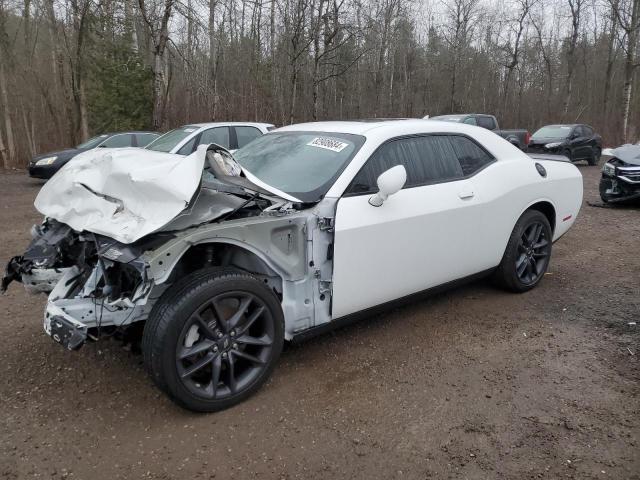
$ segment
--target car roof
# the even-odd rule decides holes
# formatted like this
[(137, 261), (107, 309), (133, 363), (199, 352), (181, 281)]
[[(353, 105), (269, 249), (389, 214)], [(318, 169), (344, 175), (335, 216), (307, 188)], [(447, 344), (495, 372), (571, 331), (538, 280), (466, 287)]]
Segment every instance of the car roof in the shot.
[(479, 128), (466, 125), (440, 121), (429, 119), (399, 119), (389, 120), (388, 119), (377, 121), (328, 121), (303, 123), (291, 125), (279, 128), (275, 132), (288, 131), (309, 131), (343, 133), (367, 136), (377, 136), (386, 133), (393, 136), (400, 135), (404, 132), (408, 134), (414, 133), (418, 131), (426, 133), (434, 132), (433, 133), (446, 131), (468, 133), (468, 128)]
[(95, 136), (93, 137), (102, 136), (111, 136), (123, 134), (151, 134), (160, 136), (162, 134), (158, 132), (148, 131), (121, 131), (119, 132), (107, 132), (93, 135)]
[(202, 128), (206, 127), (227, 126), (243, 126), (266, 127), (275, 126), (269, 123), (255, 122), (206, 122), (204, 123), (192, 123), (184, 125), (177, 128), (188, 127), (197, 127)]

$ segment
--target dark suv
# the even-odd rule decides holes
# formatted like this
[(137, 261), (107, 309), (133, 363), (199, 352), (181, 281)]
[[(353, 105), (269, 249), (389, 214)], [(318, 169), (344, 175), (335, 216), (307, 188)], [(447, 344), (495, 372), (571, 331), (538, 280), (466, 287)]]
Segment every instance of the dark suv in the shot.
[(533, 134), (528, 146), (528, 152), (533, 153), (544, 153), (564, 155), (573, 162), (581, 160), (586, 160), (589, 165), (597, 165), (601, 155), (602, 147), (602, 141), (601, 136), (594, 132), (593, 128), (587, 125), (581, 124), (555, 124), (542, 127)]

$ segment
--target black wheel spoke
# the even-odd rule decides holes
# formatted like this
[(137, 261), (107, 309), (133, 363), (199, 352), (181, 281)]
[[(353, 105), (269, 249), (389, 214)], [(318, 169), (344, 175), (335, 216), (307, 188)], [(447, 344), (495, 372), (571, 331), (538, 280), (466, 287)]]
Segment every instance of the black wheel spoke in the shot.
[(183, 347), (180, 352), (179, 359), (185, 359), (206, 351), (210, 349), (214, 345), (214, 341), (204, 339), (190, 347)]
[(202, 369), (206, 366), (211, 362), (213, 358), (213, 354), (208, 354), (184, 370), (182, 374), (182, 378), (190, 377), (191, 376)]
[(214, 359), (212, 363), (212, 368), (211, 391), (211, 395), (215, 398), (217, 391), (218, 385), (220, 381), (221, 366), (222, 364), (220, 355), (217, 355)]
[(261, 305), (257, 308), (251, 314), (248, 318), (237, 330), (237, 335), (241, 335), (245, 333), (253, 324), (265, 311), (265, 307)]
[(220, 308), (216, 300), (212, 300), (210, 303), (212, 309), (216, 318), (218, 325), (223, 331), (228, 332), (226, 328), (226, 320), (223, 313)]
[(263, 360), (253, 355), (252, 355), (240, 350), (235, 350), (231, 352), (233, 356), (237, 356), (237, 357), (245, 359), (254, 364), (258, 364), (260, 365), (265, 364)]
[(269, 336), (265, 334), (260, 337), (256, 337), (244, 334), (236, 338), (237, 342), (242, 344), (249, 345), (256, 345), (265, 346), (272, 345), (273, 341)]
[(231, 393), (236, 393), (237, 389), (237, 380), (235, 374), (235, 361), (232, 355), (228, 355), (226, 361), (227, 359), (227, 364), (228, 386)]
[(532, 248), (535, 250), (545, 247), (548, 245), (548, 241), (545, 239), (543, 238), (538, 241), (538, 242), (534, 244)]
[(202, 318), (198, 313), (194, 313), (192, 317), (197, 323), (202, 332), (205, 337), (212, 340), (216, 338), (216, 335), (209, 325), (207, 321)]
[(522, 276), (527, 264), (527, 259), (526, 255), (522, 255), (516, 263), (516, 269), (518, 277)]
[(253, 297), (249, 296), (246, 296), (241, 299), (240, 304), (237, 311), (233, 315), (227, 322), (228, 327), (228, 331), (235, 329), (249, 307), (252, 301), (253, 301)]

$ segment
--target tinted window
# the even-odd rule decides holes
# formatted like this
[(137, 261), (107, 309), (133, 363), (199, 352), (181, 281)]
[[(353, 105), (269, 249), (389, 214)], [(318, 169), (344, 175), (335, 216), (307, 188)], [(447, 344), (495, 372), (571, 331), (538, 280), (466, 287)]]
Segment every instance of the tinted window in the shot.
[(214, 143), (228, 149), (230, 144), (229, 139), (229, 127), (216, 127), (203, 131), (199, 140), (198, 145)]
[(583, 130), (584, 136), (592, 136), (593, 134), (593, 130), (591, 127), (587, 126), (582, 126)]
[(540, 138), (566, 138), (570, 134), (571, 130), (571, 126), (559, 125), (549, 125), (541, 128), (534, 133), (532, 137), (533, 139)]
[(467, 137), (459, 136), (451, 136), (449, 138), (462, 169), (464, 176), (471, 175), (493, 161), (493, 157), (490, 155), (478, 145)]
[(262, 132), (258, 129), (254, 127), (244, 126), (236, 126), (235, 129), (237, 140), (237, 148), (241, 148), (256, 138), (262, 135)]
[(463, 123), (473, 125), (477, 125), (477, 123), (474, 117), (470, 117), (466, 119), (465, 119)]
[(158, 138), (158, 135), (147, 133), (137, 133), (139, 134), (135, 134), (135, 135), (137, 142), (137, 146), (140, 147), (144, 147), (157, 138)]
[(128, 147), (132, 145), (132, 135), (128, 134), (121, 134), (119, 135), (115, 135), (111, 137), (102, 143), (99, 147), (108, 148), (117, 148)]
[(478, 126), (491, 130), (495, 129), (496, 125), (495, 121), (492, 117), (486, 116), (478, 116), (477, 118), (477, 122)]
[(433, 136), (413, 137), (394, 140), (383, 145), (372, 155), (358, 174), (357, 174), (347, 192), (352, 193), (371, 193), (377, 191), (377, 179), (380, 174), (397, 165), (403, 165), (408, 173), (405, 188), (436, 182), (451, 180), (463, 177), (463, 172), (452, 144), (448, 137), (444, 135), (431, 135)]

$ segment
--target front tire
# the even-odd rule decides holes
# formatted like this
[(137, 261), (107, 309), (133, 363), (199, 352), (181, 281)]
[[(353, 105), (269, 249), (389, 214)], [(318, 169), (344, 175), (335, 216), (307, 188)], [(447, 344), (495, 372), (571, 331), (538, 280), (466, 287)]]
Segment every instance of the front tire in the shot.
[(594, 166), (598, 165), (601, 156), (601, 152), (600, 148), (597, 147), (593, 149), (593, 151), (592, 156), (588, 159), (588, 163), (590, 166)]
[(170, 288), (155, 305), (145, 325), (143, 336), (143, 352), (145, 366), (158, 387), (165, 391), (174, 402), (187, 409), (200, 412), (211, 412), (228, 408), (241, 402), (258, 390), (272, 373), (284, 343), (284, 319), (280, 302), (268, 286), (248, 273), (233, 269), (206, 269), (189, 275)]
[(526, 210), (514, 227), (501, 262), (496, 271), (494, 277), (498, 284), (511, 291), (521, 293), (534, 288), (540, 281), (546, 272), (551, 255), (552, 245), (552, 231), (547, 217), (538, 210)]

